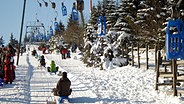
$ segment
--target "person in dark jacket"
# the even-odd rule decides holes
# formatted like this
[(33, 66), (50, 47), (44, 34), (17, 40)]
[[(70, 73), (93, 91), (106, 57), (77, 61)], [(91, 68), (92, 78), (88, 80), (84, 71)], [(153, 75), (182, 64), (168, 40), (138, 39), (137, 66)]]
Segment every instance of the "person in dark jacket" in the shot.
[(62, 79), (61, 77), (57, 84), (56, 88), (58, 92), (58, 95), (61, 96), (69, 96), (71, 93), (71, 88), (70, 90), (71, 82), (67, 77), (67, 73), (65, 72), (62, 73)]
[(67, 77), (67, 73), (65, 72), (62, 73), (62, 78), (60, 78), (60, 79), (57, 83), (56, 88), (53, 89), (53, 92), (56, 93), (55, 95), (60, 97), (58, 101), (60, 103), (62, 103), (63, 99), (68, 99), (69, 100), (68, 96), (71, 95), (72, 90), (71, 88), (70, 90), (71, 82)]
[(40, 61), (40, 65), (45, 67), (46, 64), (44, 56), (42, 54)]
[(62, 73), (62, 79), (61, 77), (57, 84), (55, 89), (57, 93), (57, 96), (59, 96), (58, 102), (61, 103), (65, 102), (64, 101), (65, 98), (69, 103), (69, 99), (68, 96), (71, 95), (72, 89), (70, 89), (71, 83), (71, 82), (67, 77), (67, 73), (65, 72)]

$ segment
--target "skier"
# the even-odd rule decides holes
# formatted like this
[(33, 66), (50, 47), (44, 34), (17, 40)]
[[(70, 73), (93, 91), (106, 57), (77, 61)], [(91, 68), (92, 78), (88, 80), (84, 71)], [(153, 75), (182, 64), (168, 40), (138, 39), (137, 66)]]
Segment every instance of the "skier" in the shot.
[(62, 74), (62, 78), (60, 78), (60, 79), (57, 83), (56, 88), (53, 89), (53, 93), (54, 92), (56, 96), (59, 96), (58, 102), (61, 103), (63, 103), (64, 98), (65, 99), (69, 101), (69, 97), (67, 96), (71, 95), (72, 89), (70, 89), (71, 83), (72, 82), (68, 79), (67, 74), (68, 73), (64, 72)]

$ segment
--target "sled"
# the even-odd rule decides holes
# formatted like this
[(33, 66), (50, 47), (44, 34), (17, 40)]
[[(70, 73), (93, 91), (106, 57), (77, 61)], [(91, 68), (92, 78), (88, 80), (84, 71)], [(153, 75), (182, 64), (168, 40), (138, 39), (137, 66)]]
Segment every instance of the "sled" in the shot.
[(36, 67), (41, 69), (44, 68), (46, 67), (44, 66), (40, 64)]
[(69, 103), (69, 97), (67, 96), (61, 96), (60, 98), (59, 96), (58, 102), (59, 104), (64, 103), (65, 104)]
[(50, 67), (47, 67), (47, 71), (51, 73), (49, 74), (55, 73), (55, 75), (59, 68), (57, 65), (56, 70), (57, 71), (50, 71)]

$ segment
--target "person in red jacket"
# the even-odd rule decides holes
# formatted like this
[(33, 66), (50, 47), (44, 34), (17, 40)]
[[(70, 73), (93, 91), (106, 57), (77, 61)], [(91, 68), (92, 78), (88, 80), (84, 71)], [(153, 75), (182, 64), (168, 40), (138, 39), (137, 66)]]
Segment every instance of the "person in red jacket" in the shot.
[(6, 54), (6, 56), (4, 62), (4, 80), (3, 78), (4, 82), (4, 83), (8, 84), (9, 81), (11, 85), (12, 83), (14, 78), (13, 67), (10, 60), (10, 54)]
[(62, 59), (66, 59), (66, 56), (67, 50), (64, 46), (61, 51), (62, 55)]
[(8, 45), (5, 58), (4, 63), (4, 67), (3, 65), (4, 69), (4, 81), (7, 85), (9, 81), (11, 85), (12, 83), (15, 78), (15, 73), (14, 69), (15, 69), (14, 63), (14, 59), (13, 58), (15, 55), (15, 51), (11, 45)]

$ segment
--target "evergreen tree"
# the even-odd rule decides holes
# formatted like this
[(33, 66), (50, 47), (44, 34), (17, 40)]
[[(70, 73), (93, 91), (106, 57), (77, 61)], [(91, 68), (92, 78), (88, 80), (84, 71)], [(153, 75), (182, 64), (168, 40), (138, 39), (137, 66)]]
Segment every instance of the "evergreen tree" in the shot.
[(13, 37), (13, 33), (11, 33), (9, 43), (11, 45), (14, 47), (18, 47), (18, 40), (15, 40), (17, 39)]
[(91, 48), (96, 41), (96, 40), (98, 36), (98, 35), (95, 30), (92, 24), (88, 23), (84, 34), (84, 41), (85, 45), (84, 43), (83, 55), (82, 59), (85, 64), (87, 64), (87, 66), (91, 66), (90, 67), (94, 65), (95, 61), (96, 61), (93, 53), (91, 53)]
[(4, 44), (3, 36), (1, 36), (0, 39), (0, 46)]
[(92, 11), (91, 14), (90, 18), (88, 22), (93, 26), (96, 31), (98, 27), (97, 26), (97, 22), (98, 18), (100, 15), (100, 13), (99, 13), (97, 8), (94, 6)]
[[(106, 57), (107, 51), (105, 50), (112, 50), (114, 54), (114, 59), (117, 58), (122, 58), (123, 56), (121, 55), (123, 51), (123, 47), (127, 47), (131, 44), (128, 43), (142, 43), (143, 47), (144, 46), (146, 41), (151, 44), (156, 43), (163, 47), (165, 43), (165, 28), (167, 25), (168, 20), (171, 19), (171, 12), (170, 8), (173, 4), (174, 1), (176, 3), (180, 0), (173, 0), (173, 2), (167, 2), (170, 0), (122, 0), (118, 8), (114, 4), (114, 0), (104, 0), (101, 2), (99, 1), (97, 5), (93, 10), (89, 21), (85, 31), (84, 38), (85, 45), (83, 61), (89, 66), (94, 66), (98, 67), (102, 65), (104, 60), (102, 57)], [(97, 20), (99, 16), (104, 15), (107, 19), (107, 34), (103, 37), (97, 37), (96, 31), (98, 27), (97, 26)], [(183, 0), (179, 7), (178, 7), (181, 12), (180, 16), (178, 18), (182, 18), (184, 15), (183, 7), (181, 5), (184, 5)], [(122, 63), (118, 65), (121, 67)]]
[[(142, 1), (136, 0), (122, 0), (124, 6), (121, 7), (127, 12), (123, 14), (125, 14), (127, 15), (125, 19), (127, 20), (131, 28), (132, 26), (134, 36), (134, 40), (140, 40), (144, 42), (146, 41), (151, 43), (154, 42), (156, 43), (166, 35), (161, 33), (163, 33), (163, 28), (166, 27), (162, 24), (166, 21), (166, 17), (168, 17), (167, 10), (167, 4), (166, 0), (140, 0)], [(164, 32), (165, 34), (165, 31)]]
[(55, 50), (60, 51), (58, 50), (62, 47), (60, 46), (63, 46), (64, 41), (63, 36), (65, 29), (65, 27), (61, 21), (60, 21), (58, 25), (59, 29), (56, 31), (55, 32), (55, 33), (51, 38), (49, 41), (50, 48), (51, 50)]
[(103, 13), (106, 18), (107, 22), (106, 20), (107, 28), (108, 31), (111, 27), (113, 27), (116, 21), (117, 21), (118, 15), (119, 14), (116, 14), (115, 10), (116, 12), (116, 8), (115, 1), (114, 0), (104, 0), (103, 7), (104, 8), (103, 11), (105, 13)]
[(65, 31), (65, 27), (63, 23), (60, 21), (58, 27), (59, 25), (59, 30), (61, 34)]
[(69, 19), (68, 22), (66, 30), (64, 34), (63, 33), (63, 37), (65, 41), (66, 42), (70, 44), (68, 45), (74, 45), (72, 44), (76, 43), (79, 49), (82, 50), (84, 45), (83, 40), (83, 31), (84, 31), (83, 27), (79, 25), (79, 22), (72, 19), (72, 14), (71, 14)]

